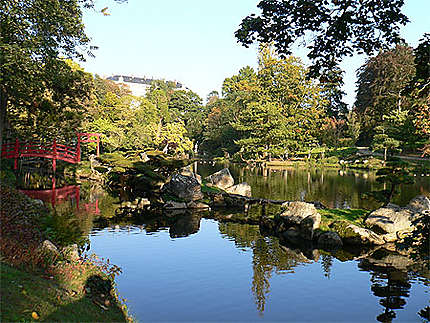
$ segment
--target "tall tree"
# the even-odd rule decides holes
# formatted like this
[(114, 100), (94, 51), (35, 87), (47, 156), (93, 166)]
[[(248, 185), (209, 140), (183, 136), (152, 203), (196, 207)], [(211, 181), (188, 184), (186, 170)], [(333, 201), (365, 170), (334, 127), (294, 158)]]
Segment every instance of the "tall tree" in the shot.
[(404, 92), (405, 88), (413, 78), (415, 74), (415, 68), (414, 57), (412, 48), (406, 45), (399, 45), (388, 51), (381, 52), (376, 56), (371, 58), (358, 70), (357, 91), (355, 106), (355, 110), (359, 115), (362, 122), (362, 132), (364, 141), (370, 142), (375, 132), (375, 128), (383, 123), (383, 115), (390, 115), (393, 110), (409, 110), (411, 107), (411, 100)]
[(232, 123), (233, 127), (241, 133), (241, 139), (235, 142), (241, 147), (242, 152), (248, 155), (247, 157), (259, 157), (266, 158), (272, 156), (281, 156), (287, 153), (310, 146), (317, 141), (316, 133), (325, 109), (326, 102), (322, 96), (321, 87), (311, 80), (306, 79), (306, 71), (299, 59), (292, 57), (280, 59), (270, 47), (261, 47), (260, 52), (256, 86), (252, 87), (249, 96), (253, 100), (249, 102), (245, 102), (244, 107), (240, 109), (237, 121)]
[(412, 100), (412, 108), (414, 112), (414, 122), (419, 132), (429, 138), (430, 136), (430, 34), (424, 34), (424, 35), (419, 44), (414, 50), (415, 56), (416, 75), (409, 86), (407, 90)]
[(309, 51), (308, 56), (313, 63), (310, 69), (311, 76), (319, 76), (321, 72), (332, 70), (344, 56), (351, 56), (354, 52), (371, 54), (376, 50), (390, 46), (400, 40), (399, 31), (399, 26), (404, 25), (408, 22), (408, 18), (400, 12), (405, 0), (345, 0), (261, 0), (257, 6), (262, 12), (258, 16), (253, 14), (243, 19), (240, 27), (235, 34), (239, 42), (246, 47), (256, 41), (263, 43), (273, 43), (279, 53), (283, 55), (290, 55), (293, 44), (299, 40), (304, 40)]

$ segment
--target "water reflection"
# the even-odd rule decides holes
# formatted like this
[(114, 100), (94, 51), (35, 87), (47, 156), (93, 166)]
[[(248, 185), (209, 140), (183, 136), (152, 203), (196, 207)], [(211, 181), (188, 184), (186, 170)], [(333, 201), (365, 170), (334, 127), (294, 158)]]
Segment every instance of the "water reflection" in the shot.
[[(252, 291), (257, 309), (262, 317), (265, 310), (267, 300), (271, 291), (270, 281), (273, 275), (294, 274), (296, 267), (319, 261), (320, 252), (323, 253), (320, 259), (323, 275), (330, 280), (331, 270), (335, 256), (318, 250), (301, 250), (281, 244), (277, 238), (264, 237), (260, 234), (258, 226), (246, 225), (231, 223), (219, 223), (219, 230), (223, 237), (233, 241), (238, 248), (250, 248), (253, 252), (252, 260), (253, 275), (252, 280)], [(383, 308), (383, 312), (375, 318), (381, 322), (389, 322), (397, 316), (395, 310), (404, 309), (411, 287), (410, 278), (417, 274), (424, 278), (427, 283), (429, 274), (425, 267), (416, 263), (406, 255), (402, 255), (379, 248), (366, 254), (358, 263), (359, 269), (370, 273), (371, 292), (380, 299), (379, 303)], [(352, 260), (358, 257), (350, 256)]]
[[(198, 172), (204, 177), (224, 167), (228, 166), (236, 182), (246, 182), (252, 186), (253, 196), (258, 197), (285, 200), (319, 201), (331, 208), (359, 208), (370, 209), (378, 207), (378, 204), (369, 200), (363, 199), (363, 193), (379, 189), (381, 184), (377, 183), (375, 172), (312, 167), (308, 168), (286, 167), (253, 167), (234, 164), (217, 164), (213, 166), (206, 164), (198, 164)], [(430, 181), (425, 177), (416, 177), (416, 184), (404, 186), (399, 196), (395, 198), (394, 203), (402, 205), (406, 204), (409, 200), (418, 195), (430, 192)]]

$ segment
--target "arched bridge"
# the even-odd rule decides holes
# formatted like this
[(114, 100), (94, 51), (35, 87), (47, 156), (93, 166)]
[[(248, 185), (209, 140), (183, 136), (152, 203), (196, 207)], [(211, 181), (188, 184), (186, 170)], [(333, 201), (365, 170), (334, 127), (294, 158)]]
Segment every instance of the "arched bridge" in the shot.
[(20, 142), (17, 138), (15, 142), (7, 143), (3, 143), (1, 151), (1, 157), (4, 158), (15, 159), (14, 165), (14, 169), (17, 169), (18, 165), (18, 159), (25, 157), (40, 157), (50, 159), (52, 159), (52, 166), (55, 173), (56, 167), (56, 161), (61, 160), (75, 164), (81, 162), (81, 143), (88, 143), (93, 142), (97, 143), (97, 156), (99, 156), (100, 146), (100, 133), (77, 133), (78, 138), (76, 146), (70, 146), (57, 143), (56, 139), (53, 140), (52, 144), (46, 144), (31, 142)]

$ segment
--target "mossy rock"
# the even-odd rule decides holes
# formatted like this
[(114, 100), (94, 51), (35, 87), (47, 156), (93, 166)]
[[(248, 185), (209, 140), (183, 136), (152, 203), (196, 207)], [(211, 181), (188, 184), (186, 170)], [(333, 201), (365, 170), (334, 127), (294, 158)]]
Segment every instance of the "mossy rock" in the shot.
[(348, 226), (352, 223), (350, 223), (346, 221), (335, 221), (329, 226), (332, 230), (337, 232), (341, 238), (353, 239), (358, 238), (356, 239), (361, 239), (359, 234), (357, 234), (354, 230), (349, 227)]

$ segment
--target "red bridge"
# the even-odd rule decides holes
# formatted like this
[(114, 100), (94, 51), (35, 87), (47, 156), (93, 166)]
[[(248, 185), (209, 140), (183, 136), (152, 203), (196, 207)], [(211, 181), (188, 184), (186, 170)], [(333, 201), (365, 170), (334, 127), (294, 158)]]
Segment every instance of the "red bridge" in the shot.
[(56, 167), (56, 161), (61, 160), (75, 164), (81, 162), (81, 143), (88, 143), (93, 142), (97, 143), (97, 156), (99, 156), (100, 137), (100, 133), (77, 133), (78, 138), (76, 147), (58, 144), (54, 138), (53, 144), (30, 143), (20, 142), (17, 138), (14, 143), (6, 143), (2, 145), (1, 154), (1, 158), (6, 158), (15, 159), (14, 168), (16, 170), (18, 166), (18, 159), (24, 157), (39, 157), (52, 159), (52, 166), (55, 173)]
[[(60, 188), (56, 188), (55, 183), (55, 178), (53, 178), (51, 190), (18, 190), (33, 199), (38, 199), (51, 204), (54, 208), (57, 203), (74, 198), (76, 203), (76, 208), (79, 212), (80, 208), (80, 187), (76, 185), (71, 185)], [(94, 203), (85, 203), (84, 206), (86, 212), (98, 214), (100, 213), (98, 199), (96, 199)]]

